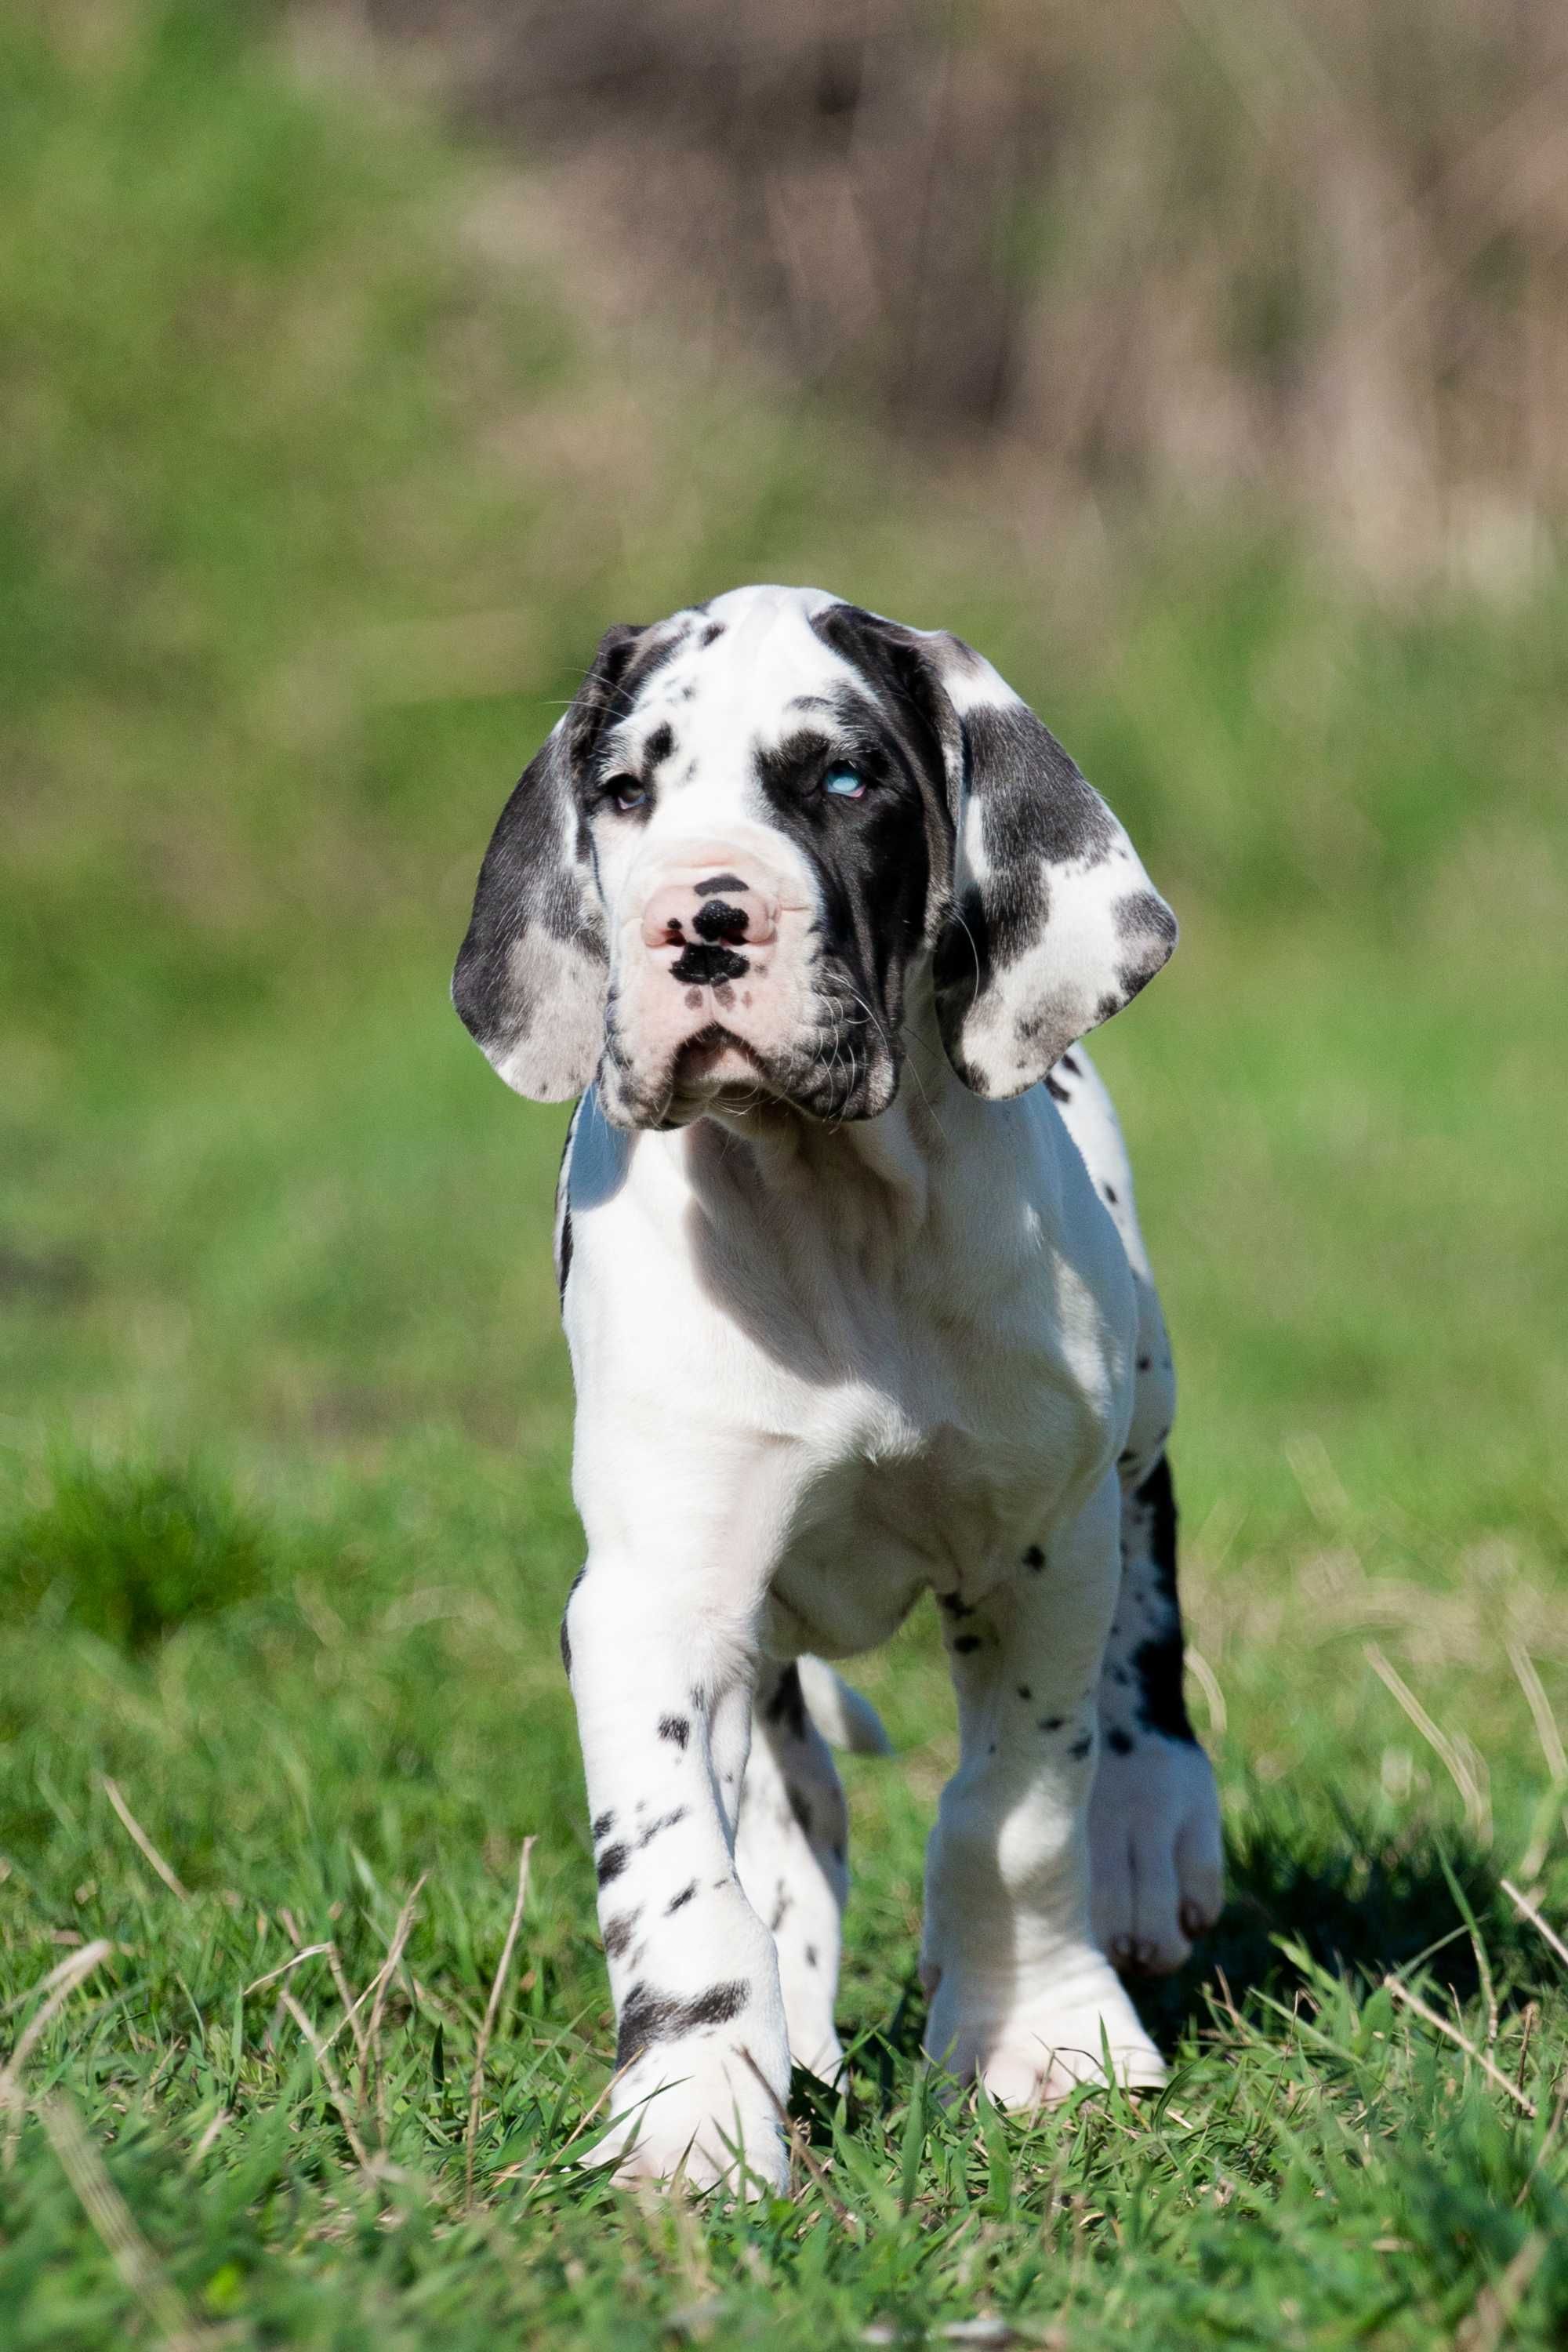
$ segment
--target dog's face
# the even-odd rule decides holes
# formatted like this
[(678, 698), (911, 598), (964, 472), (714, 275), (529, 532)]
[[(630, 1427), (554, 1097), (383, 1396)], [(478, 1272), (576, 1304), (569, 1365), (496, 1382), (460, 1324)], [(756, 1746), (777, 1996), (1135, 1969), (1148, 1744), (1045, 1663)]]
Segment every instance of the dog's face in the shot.
[(650, 627), (608, 631), (582, 688), (509, 801), (487, 855), (453, 985), (458, 1013), (508, 1084), (540, 1100), (580, 1094), (596, 1076), (605, 1116), (624, 1127), (669, 1127), (762, 1095), (826, 1122), (876, 1116), (898, 1091), (906, 983), (919, 959), (932, 957), (939, 1018), (953, 1066), (982, 1095), (1020, 1093), (1077, 1037), (1118, 1009), (1167, 959), (1176, 929), (1118, 824), (1046, 730), (983, 660), (953, 636), (911, 631), (815, 591), (750, 587)]

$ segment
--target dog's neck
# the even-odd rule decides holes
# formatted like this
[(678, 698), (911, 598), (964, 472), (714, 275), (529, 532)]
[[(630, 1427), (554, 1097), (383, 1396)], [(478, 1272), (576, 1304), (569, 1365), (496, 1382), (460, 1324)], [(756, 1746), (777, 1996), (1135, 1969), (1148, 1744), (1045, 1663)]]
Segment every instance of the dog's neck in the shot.
[(893, 1105), (873, 1118), (836, 1123), (815, 1120), (776, 1101), (710, 1113), (689, 1132), (699, 1159), (713, 1147), (702, 1129), (744, 1140), (759, 1182), (765, 1191), (795, 1199), (812, 1192), (827, 1200), (855, 1201), (857, 1212), (915, 1240), (949, 1187), (963, 1184), (973, 1171), (971, 1150), (987, 1119), (994, 1130), (996, 1108), (979, 1101), (956, 1077), (942, 1041), (928, 962), (911, 971), (900, 1035), (905, 1065)]

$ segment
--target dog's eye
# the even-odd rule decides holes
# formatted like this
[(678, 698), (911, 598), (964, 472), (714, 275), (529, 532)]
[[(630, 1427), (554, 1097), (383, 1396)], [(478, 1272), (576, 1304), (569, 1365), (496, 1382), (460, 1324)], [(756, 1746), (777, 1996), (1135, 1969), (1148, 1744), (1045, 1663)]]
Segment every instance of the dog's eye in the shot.
[(649, 797), (647, 790), (632, 776), (621, 776), (611, 779), (605, 788), (605, 795), (614, 806), (621, 813), (629, 813), (647, 804)]
[(848, 800), (857, 800), (864, 796), (867, 787), (864, 780), (858, 771), (849, 765), (838, 764), (827, 770), (823, 781), (823, 791), (833, 796)]

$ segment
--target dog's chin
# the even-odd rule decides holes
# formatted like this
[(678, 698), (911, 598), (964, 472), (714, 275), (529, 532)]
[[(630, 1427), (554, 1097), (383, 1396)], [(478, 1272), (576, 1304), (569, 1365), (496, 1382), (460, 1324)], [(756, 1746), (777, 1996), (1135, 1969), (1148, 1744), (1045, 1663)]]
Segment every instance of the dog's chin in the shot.
[(740, 1122), (763, 1115), (793, 1115), (824, 1126), (860, 1121), (879, 1115), (891, 1102), (898, 1088), (898, 1067), (881, 1064), (835, 1070), (826, 1081), (819, 1064), (806, 1071), (764, 1055), (732, 1033), (714, 1024), (684, 1042), (662, 1072), (647, 1077), (621, 1065), (610, 1085), (601, 1074), (601, 1102), (609, 1123), (625, 1129), (671, 1131), (708, 1116)]

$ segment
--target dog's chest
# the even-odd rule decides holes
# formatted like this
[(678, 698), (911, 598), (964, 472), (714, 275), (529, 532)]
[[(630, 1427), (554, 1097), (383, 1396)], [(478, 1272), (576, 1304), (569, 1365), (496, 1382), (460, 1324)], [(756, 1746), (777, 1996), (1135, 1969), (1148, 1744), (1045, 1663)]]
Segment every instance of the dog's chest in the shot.
[(1112, 1444), (1120, 1400), (1106, 1355), (1040, 1300), (1013, 1301), (988, 1328), (968, 1329), (917, 1316), (906, 1321), (869, 1373), (821, 1401), (811, 1416), (805, 1473), (771, 1592), (776, 1631), (786, 1642), (827, 1654), (850, 1654), (885, 1641), (925, 1589), (976, 1599), (1017, 1571), (1024, 1553), (1076, 1508)]

